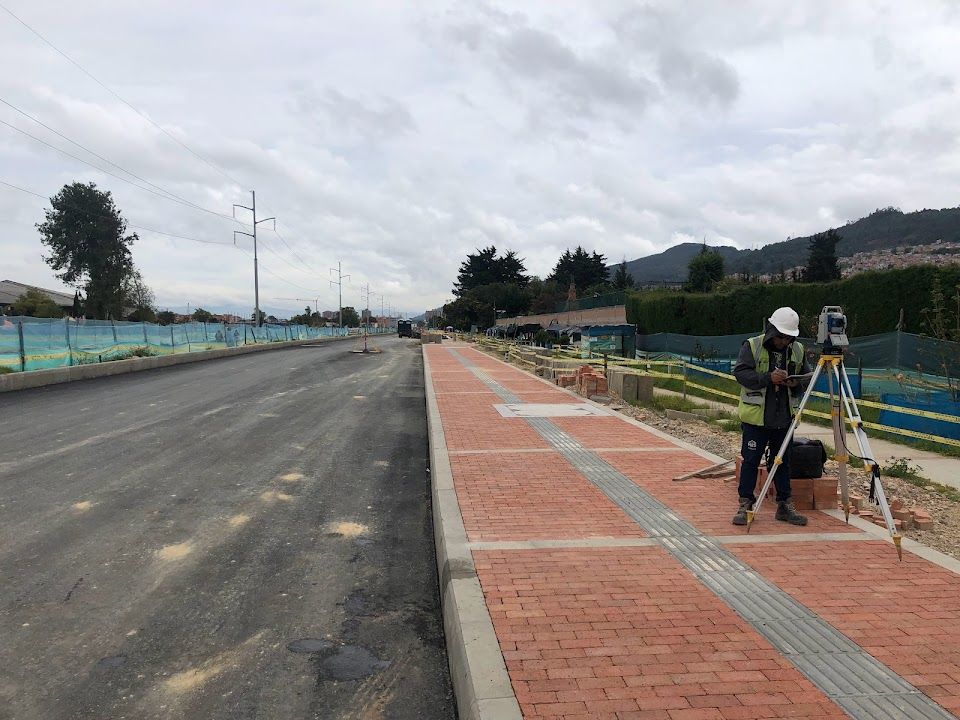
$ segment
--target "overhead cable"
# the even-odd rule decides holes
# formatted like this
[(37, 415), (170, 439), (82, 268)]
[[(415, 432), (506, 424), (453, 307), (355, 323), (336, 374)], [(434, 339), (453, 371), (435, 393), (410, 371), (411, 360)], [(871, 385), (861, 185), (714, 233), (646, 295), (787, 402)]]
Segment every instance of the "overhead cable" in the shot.
[(169, 138), (218, 173), (238, 186), (243, 187), (241, 183), (216, 164), (191, 148), (145, 114), (100, 80), (78, 62), (68, 55), (0, 2), (0, 8), (47, 45), (114, 97), (143, 118)]
[(92, 162), (60, 148), (47, 141), (19, 128), (12, 124), (0, 119), (0, 123), (66, 156), (92, 167), (98, 171), (162, 198), (236, 223), (244, 226), (248, 225), (233, 217), (195, 204), (191, 202), (170, 196), (139, 184), (123, 176), (106, 169)]
[[(187, 240), (204, 244), (221, 245), (229, 247), (233, 247), (233, 243), (207, 240), (175, 234), (140, 225), (127, 222), (127, 227), (144, 231), (176, 239)], [(52, 198), (41, 193), (33, 191), (5, 181), (0, 179), (0, 184), (18, 191), (52, 202)], [(100, 217), (111, 217), (103, 213), (97, 213), (93, 212), (88, 209), (73, 205), (65, 204), (64, 206), (81, 212)]]
[(171, 197), (170, 198), (194, 208), (222, 216), (226, 219), (230, 217), (212, 210), (207, 209), (160, 186), (138, 175), (65, 135), (27, 112), (0, 97), (0, 102), (18, 113), (70, 143), (119, 170)]

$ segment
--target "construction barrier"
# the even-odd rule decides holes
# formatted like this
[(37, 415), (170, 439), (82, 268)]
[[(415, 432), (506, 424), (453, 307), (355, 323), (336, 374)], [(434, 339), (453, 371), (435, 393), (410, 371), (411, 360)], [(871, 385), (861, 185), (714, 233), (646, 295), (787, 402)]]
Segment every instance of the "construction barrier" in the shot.
[(0, 316), (0, 372), (19, 372), (82, 365), (139, 356), (153, 356), (212, 350), (248, 345), (295, 340), (304, 340), (357, 333), (358, 329), (322, 328), (299, 325), (268, 324), (258, 327), (248, 324), (203, 323), (195, 322), (162, 326), (153, 323), (16, 317)]

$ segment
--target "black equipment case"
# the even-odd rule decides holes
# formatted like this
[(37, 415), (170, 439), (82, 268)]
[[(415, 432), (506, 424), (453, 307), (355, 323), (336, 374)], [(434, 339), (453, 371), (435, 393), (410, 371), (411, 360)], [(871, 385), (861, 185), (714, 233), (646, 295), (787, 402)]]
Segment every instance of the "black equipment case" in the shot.
[(827, 459), (827, 455), (823, 443), (819, 440), (798, 437), (794, 437), (790, 449), (790, 477), (799, 479), (816, 478), (822, 477), (824, 465)]

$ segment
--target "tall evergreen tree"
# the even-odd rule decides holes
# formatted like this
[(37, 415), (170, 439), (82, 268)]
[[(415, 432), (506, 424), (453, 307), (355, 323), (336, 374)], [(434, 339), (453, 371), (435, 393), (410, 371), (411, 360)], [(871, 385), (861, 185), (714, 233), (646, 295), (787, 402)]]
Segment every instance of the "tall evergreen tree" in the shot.
[(809, 255), (807, 265), (802, 274), (802, 282), (827, 282), (841, 279), (841, 274), (836, 253), (836, 246), (843, 239), (836, 230), (832, 229), (814, 236), (809, 240)]
[(633, 277), (629, 273), (627, 269), (627, 263), (625, 259), (618, 265), (614, 277), (613, 284), (617, 291), (621, 291), (633, 288), (635, 284)]
[(699, 253), (690, 259), (688, 266), (688, 278), (684, 288), (689, 292), (710, 292), (716, 283), (722, 280), (725, 274), (724, 261), (719, 252), (710, 249), (704, 244)]
[(467, 259), (461, 264), (453, 291), (457, 297), (462, 297), (470, 291), (483, 286), (496, 283), (509, 283), (524, 287), (530, 280), (525, 274), (526, 270), (522, 259), (518, 258), (516, 252), (511, 250), (498, 257), (496, 246), (491, 246), (479, 250), (474, 254), (468, 254)]
[(547, 279), (556, 281), (561, 287), (567, 287), (572, 281), (578, 290), (581, 291), (608, 282), (608, 273), (605, 256), (596, 252), (587, 253), (579, 244), (572, 254), (569, 249), (565, 251), (558, 261), (551, 274)]

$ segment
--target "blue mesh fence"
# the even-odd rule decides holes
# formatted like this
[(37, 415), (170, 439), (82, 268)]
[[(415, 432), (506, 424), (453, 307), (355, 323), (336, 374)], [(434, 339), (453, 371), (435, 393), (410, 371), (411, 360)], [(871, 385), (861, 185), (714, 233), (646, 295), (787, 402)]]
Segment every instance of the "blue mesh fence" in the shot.
[[(960, 417), (960, 344), (902, 332), (851, 338), (845, 361), (854, 396), (878, 399), (885, 404)], [(753, 334), (714, 336), (689, 336), (670, 333), (637, 335), (637, 354), (655, 359), (662, 357), (678, 357), (688, 362), (687, 371), (693, 379), (707, 374), (696, 371), (696, 366), (730, 374), (742, 343)], [(888, 410), (880, 411), (879, 424), (943, 438), (960, 439), (960, 424)], [(820, 350), (813, 339), (801, 338), (805, 347), (814, 354)], [(827, 378), (821, 375), (815, 389), (824, 393), (828, 392)]]
[[(162, 355), (294, 340), (303, 340), (355, 333), (356, 329), (321, 328), (299, 325), (268, 324), (258, 328), (244, 324), (204, 323), (196, 322), (163, 326), (151, 323), (36, 318), (15, 316), (0, 316), (0, 372), (28, 371), (108, 361), (136, 356)], [(371, 332), (386, 330), (374, 328)]]

